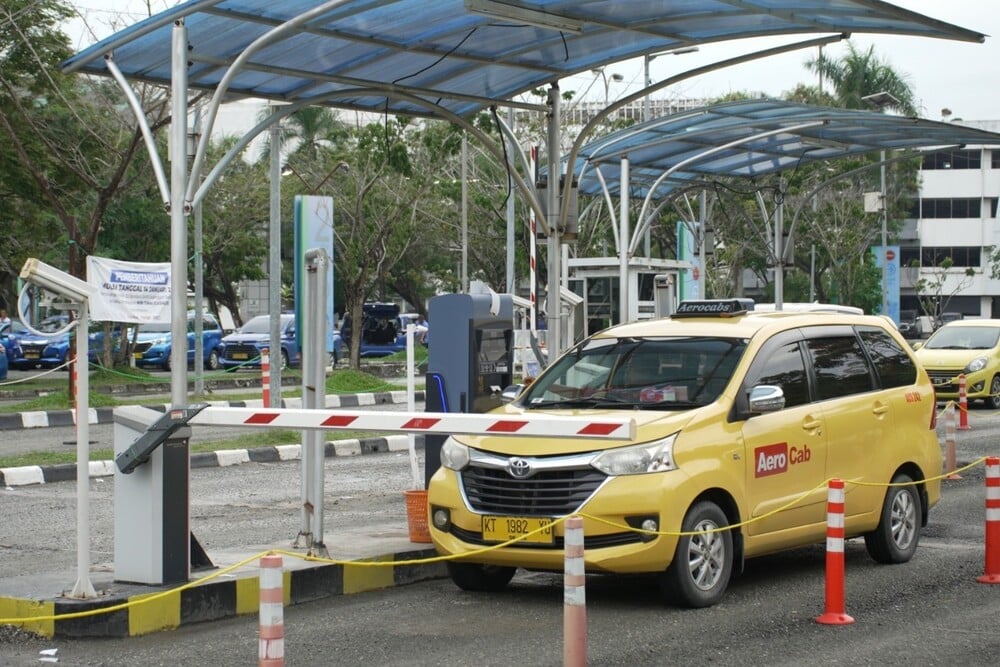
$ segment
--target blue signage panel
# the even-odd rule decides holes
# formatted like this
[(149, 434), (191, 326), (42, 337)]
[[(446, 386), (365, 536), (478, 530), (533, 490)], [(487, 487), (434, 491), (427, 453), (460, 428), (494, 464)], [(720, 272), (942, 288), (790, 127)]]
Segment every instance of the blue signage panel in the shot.
[(900, 247), (895, 245), (885, 247), (883, 252), (883, 246), (876, 246), (871, 249), (874, 254), (876, 265), (881, 273), (884, 260), (886, 265), (885, 276), (885, 282), (887, 313), (898, 325), (900, 321)]

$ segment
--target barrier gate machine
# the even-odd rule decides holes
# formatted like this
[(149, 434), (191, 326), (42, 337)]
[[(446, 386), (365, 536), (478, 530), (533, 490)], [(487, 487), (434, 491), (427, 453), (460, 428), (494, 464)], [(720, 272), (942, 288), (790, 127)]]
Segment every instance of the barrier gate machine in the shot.
[[(426, 375), (425, 408), (427, 412), (483, 413), (500, 406), (502, 390), (512, 384), (513, 360), (513, 297), (508, 294), (487, 293), (483, 294), (446, 294), (431, 298), (427, 307), (431, 330), (428, 337), (428, 370)], [(427, 434), (424, 439), (425, 459), (425, 486), (440, 464), (440, 450), (447, 436)]]

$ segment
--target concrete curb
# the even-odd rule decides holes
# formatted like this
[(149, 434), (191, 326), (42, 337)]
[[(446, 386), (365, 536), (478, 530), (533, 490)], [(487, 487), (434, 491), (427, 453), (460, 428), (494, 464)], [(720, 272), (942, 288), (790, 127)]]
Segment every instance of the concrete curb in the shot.
[[(76, 422), (76, 410), (33, 411), (16, 413), (0, 414), (0, 431), (36, 428), (73, 426)], [(406, 391), (390, 391), (358, 394), (328, 395), (326, 399), (326, 408), (357, 407), (402, 403), (407, 401)], [(113, 423), (114, 407), (102, 407), (88, 409), (88, 424), (106, 424)], [(261, 399), (240, 401), (208, 401), (209, 405), (219, 407), (262, 407), (263, 403)], [(302, 398), (282, 399), (282, 408), (302, 408)], [(169, 404), (146, 405), (151, 409), (163, 411), (169, 408)], [(421, 390), (414, 393), (415, 400), (424, 401), (425, 392)]]
[[(75, 600), (61, 596), (43, 597), (0, 594), (0, 617), (23, 619), (22, 629), (50, 638), (114, 637), (136, 636), (212, 620), (257, 613), (259, 606), (259, 587), (258, 570), (251, 562), (233, 574), (203, 582), (174, 594), (150, 600), (151, 595), (171, 590), (174, 586), (147, 586), (115, 582), (107, 576), (94, 578), (93, 583), (100, 596), (92, 600)], [(433, 558), (437, 553), (429, 546), (409, 542), (405, 536), (392, 540), (394, 548), (369, 557), (350, 556), (337, 564), (308, 562), (289, 557), (283, 558), (284, 606), (294, 605), (330, 597), (384, 589), (447, 576), (443, 563), (404, 562)], [(32, 618), (58, 616), (109, 608), (122, 605), (126, 608), (101, 614), (63, 620), (43, 619), (34, 622)], [(352, 565), (350, 561), (374, 561), (387, 563), (379, 567)], [(231, 563), (216, 561), (218, 566), (224, 567)], [(204, 573), (192, 572), (192, 580)], [(230, 555), (234, 564), (239, 557)], [(239, 560), (253, 556), (251, 552)]]
[[(262, 463), (301, 460), (301, 444), (290, 444), (246, 449), (219, 450), (214, 452), (195, 453), (190, 456), (190, 468), (223, 467), (251, 462)], [(40, 466), (27, 466), (0, 468), (0, 487), (14, 487), (77, 480), (77, 469), (75, 463)], [(407, 435), (390, 436), (359, 439), (349, 439), (327, 442), (325, 446), (325, 454), (327, 458), (402, 451), (408, 451), (409, 439)], [(89, 461), (89, 477), (94, 478), (113, 476), (115, 471), (115, 463), (109, 460)], [(415, 448), (423, 449), (423, 435), (416, 435)]]

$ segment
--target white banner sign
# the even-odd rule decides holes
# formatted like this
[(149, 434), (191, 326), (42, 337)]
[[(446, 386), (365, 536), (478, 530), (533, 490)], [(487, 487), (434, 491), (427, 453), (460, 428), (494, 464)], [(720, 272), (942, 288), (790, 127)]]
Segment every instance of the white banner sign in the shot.
[(87, 278), (90, 285), (96, 288), (99, 296), (90, 300), (90, 316), (92, 320), (139, 323), (154, 322), (170, 322), (171, 282), (171, 263), (139, 263), (89, 256), (87, 260)]

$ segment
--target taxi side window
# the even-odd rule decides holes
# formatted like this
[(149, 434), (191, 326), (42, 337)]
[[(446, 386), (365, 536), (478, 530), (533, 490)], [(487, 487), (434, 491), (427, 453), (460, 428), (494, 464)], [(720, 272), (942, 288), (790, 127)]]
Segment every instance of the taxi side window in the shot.
[(883, 389), (912, 385), (916, 380), (916, 367), (913, 360), (887, 332), (876, 327), (859, 327), (858, 332), (872, 361)]
[(798, 341), (793, 341), (776, 348), (769, 356), (760, 369), (759, 375), (749, 384), (754, 385), (766, 384), (780, 386), (784, 394), (786, 407), (792, 407), (810, 402), (808, 378), (805, 365)]
[(806, 344), (812, 356), (819, 400), (826, 400), (871, 391), (873, 387), (871, 373), (863, 350), (856, 336), (850, 335), (813, 338), (807, 340)]

